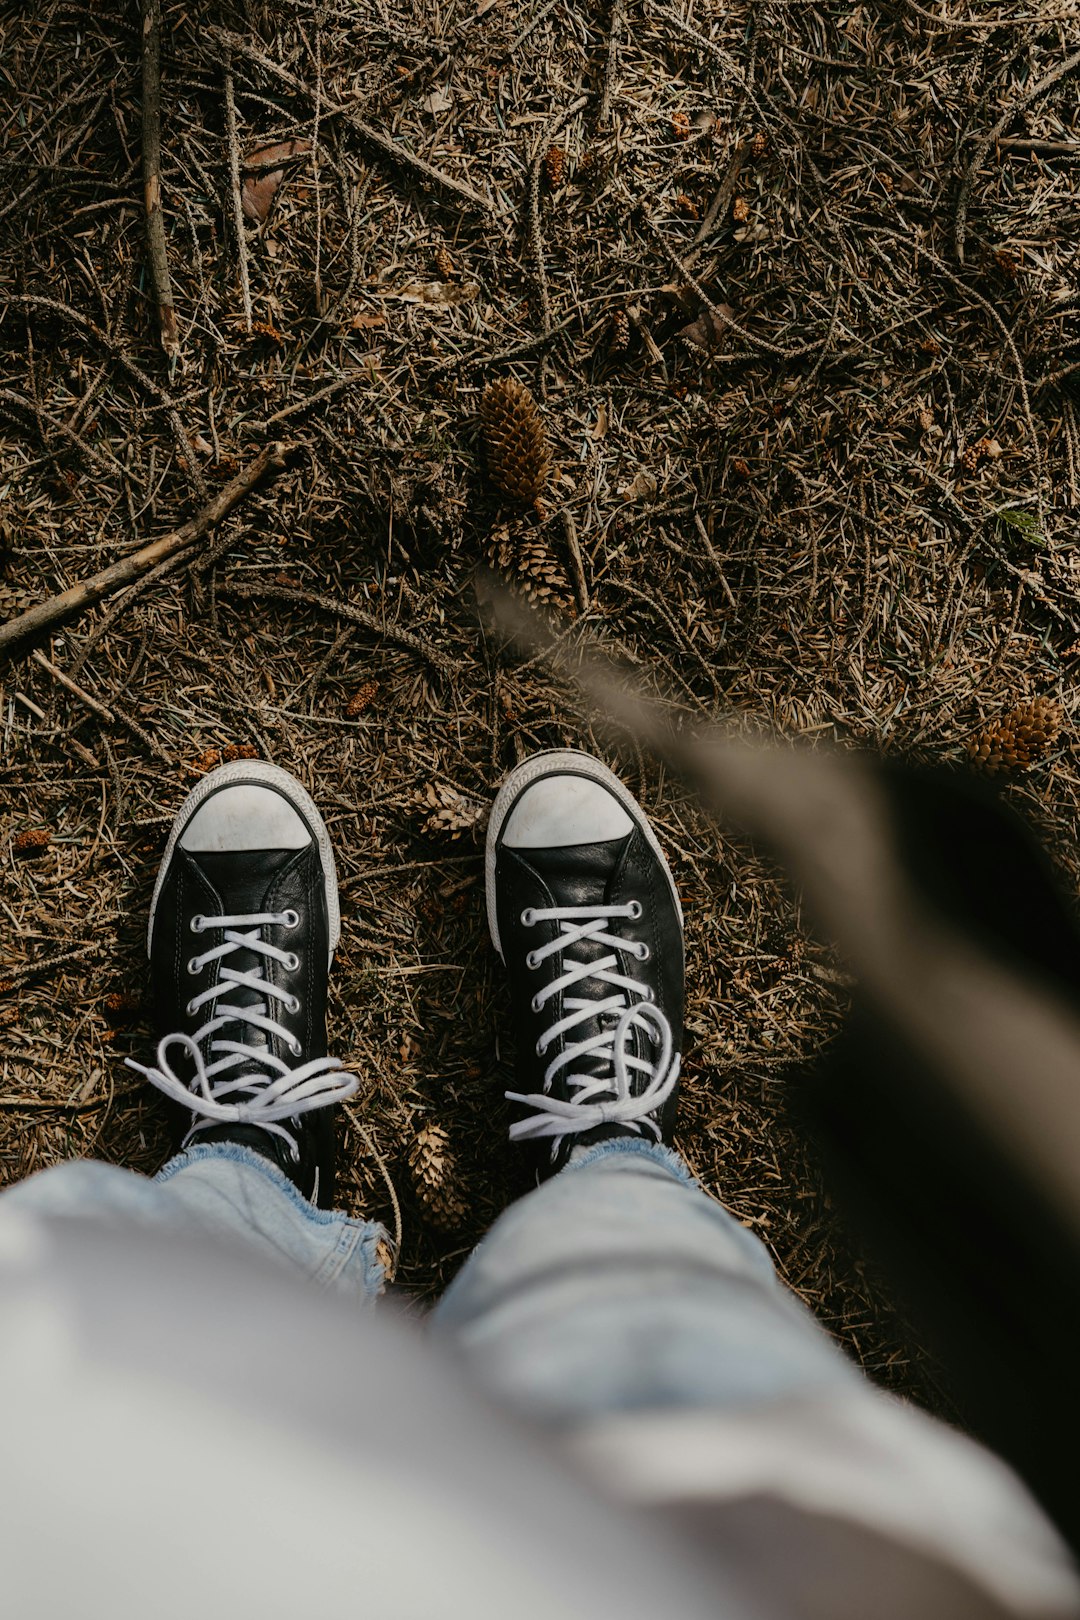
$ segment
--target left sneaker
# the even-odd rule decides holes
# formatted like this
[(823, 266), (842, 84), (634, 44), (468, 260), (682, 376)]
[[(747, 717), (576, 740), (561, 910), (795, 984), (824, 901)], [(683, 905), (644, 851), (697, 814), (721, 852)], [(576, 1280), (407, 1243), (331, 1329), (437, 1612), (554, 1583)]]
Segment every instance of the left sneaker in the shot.
[(330, 1208), (334, 1190), (334, 1136), (331, 1106), (356, 1092), (359, 1082), (326, 1054), (325, 1011), (328, 971), (340, 929), (335, 867), (327, 830), (310, 796), (288, 772), (267, 763), (242, 759), (208, 773), (186, 799), (174, 823), (153, 895), (148, 932), (148, 950), (159, 1043), (154, 1067), (127, 1061), (171, 1100), (175, 1151), (198, 1143), (230, 1143), (249, 1148), (275, 1164), (312, 1203)]
[(575, 1149), (622, 1135), (648, 1142), (669, 1142), (674, 1127), (683, 1025), (684, 967), (681, 907), (668, 864), (645, 814), (604, 763), (584, 753), (564, 750), (538, 754), (512, 770), (497, 796), (488, 828), (486, 869), (488, 916), (493, 943), (507, 965), (517, 1048), (518, 1090), (505, 1095), (528, 1111), (510, 1127), (510, 1139), (535, 1145), (540, 1178), (562, 1169)]

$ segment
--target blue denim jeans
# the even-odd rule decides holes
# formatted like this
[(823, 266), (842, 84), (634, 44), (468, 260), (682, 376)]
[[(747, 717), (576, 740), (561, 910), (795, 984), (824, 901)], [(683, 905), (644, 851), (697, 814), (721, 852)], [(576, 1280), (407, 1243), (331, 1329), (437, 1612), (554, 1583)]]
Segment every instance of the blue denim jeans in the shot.
[[(741, 1407), (770, 1399), (834, 1389), (860, 1377), (780, 1281), (762, 1244), (694, 1183), (677, 1155), (664, 1148), (622, 1137), (581, 1152), (561, 1173), (507, 1210), (470, 1257), (431, 1316), (431, 1331), (460, 1355), (489, 1396), (553, 1427), (610, 1412), (677, 1407)], [(128, 1220), (251, 1245), (358, 1302), (373, 1302), (383, 1287), (379, 1226), (312, 1207), (274, 1166), (247, 1148), (220, 1144), (194, 1147), (172, 1159), (153, 1180), (93, 1161), (75, 1161), (38, 1173), (0, 1196), (0, 1223), (5, 1211)]]

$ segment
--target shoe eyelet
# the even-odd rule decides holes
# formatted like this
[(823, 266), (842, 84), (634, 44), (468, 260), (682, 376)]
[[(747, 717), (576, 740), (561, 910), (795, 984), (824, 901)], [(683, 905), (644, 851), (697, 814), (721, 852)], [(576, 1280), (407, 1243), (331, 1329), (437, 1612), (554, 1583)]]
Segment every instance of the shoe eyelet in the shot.
[(532, 1010), (535, 1014), (541, 1012), (543, 1004), (538, 994), (532, 998), (530, 1005)]
[(187, 964), (187, 973), (193, 976), (197, 975), (201, 970), (198, 957), (191, 957)]
[(651, 950), (647, 943), (642, 942), (636, 949), (635, 953), (638, 960), (642, 962), (648, 961), (651, 955)]
[(631, 920), (640, 920), (643, 914), (643, 908), (640, 902), (633, 900), (629, 902), (628, 911), (628, 915)]
[(292, 929), (298, 926), (300, 921), (299, 915), (296, 910), (291, 908), (282, 913), (282, 923), (287, 928)]
[(300, 1011), (300, 1001), (298, 997), (294, 996), (290, 996), (286, 1002), (286, 1008), (289, 1013), (294, 1015)]
[(535, 1052), (537, 1057), (540, 1058), (544, 1057), (546, 1053), (546, 1045), (541, 1041), (537, 1041), (535, 1047)]
[(288, 971), (293, 972), (299, 968), (300, 962), (298, 955), (291, 952), (286, 955), (283, 964)]
[(193, 1017), (196, 1010), (194, 1000), (192, 1000), (187, 1003), (185, 1010), (186, 1017)]
[(200, 934), (204, 931), (205, 925), (205, 917), (201, 914), (195, 914), (191, 919), (190, 924), (190, 928), (193, 933)]
[(520, 916), (520, 922), (521, 926), (528, 928), (533, 926), (536, 920), (534, 908), (528, 907), (523, 910)]
[(289, 1044), (290, 1051), (293, 1056), (297, 1056), (301, 1055), (302, 1049), (302, 1043), (298, 1040), (292, 1040)]
[(642, 998), (646, 1002), (653, 1002), (655, 998), (654, 993), (651, 987), (645, 987)]
[(540, 963), (538, 953), (534, 951), (530, 951), (526, 957), (526, 965), (528, 969), (533, 970), (539, 967)]

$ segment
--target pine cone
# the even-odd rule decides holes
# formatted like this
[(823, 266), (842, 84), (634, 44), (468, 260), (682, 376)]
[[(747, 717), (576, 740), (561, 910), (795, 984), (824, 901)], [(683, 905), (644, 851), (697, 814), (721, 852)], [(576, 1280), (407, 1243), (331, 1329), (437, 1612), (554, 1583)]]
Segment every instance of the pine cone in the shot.
[(427, 834), (448, 836), (455, 840), (466, 834), (476, 834), (487, 823), (488, 807), (467, 798), (448, 785), (432, 782), (415, 799), (416, 808), (426, 816), (422, 830)]
[(504, 577), (507, 583), (535, 606), (553, 609), (570, 618), (576, 617), (577, 607), (566, 569), (547, 545), (540, 539), (513, 540), (506, 528), (496, 530), (488, 549), (488, 559), (492, 567)]
[(1024, 770), (1046, 758), (1052, 750), (1065, 722), (1065, 712), (1058, 702), (1046, 697), (1037, 697), (1029, 702), (1019, 705), (985, 728), (981, 734), (968, 742), (967, 747), (972, 762), (989, 774), (1010, 773)]
[(347, 704), (345, 710), (346, 717), (355, 718), (365, 713), (378, 696), (380, 689), (379, 681), (369, 680), (361, 685)]
[(51, 843), (51, 833), (48, 829), (36, 828), (22, 830), (13, 840), (13, 850), (15, 855), (28, 858), (38, 855)]
[(630, 333), (630, 325), (628, 313), (625, 309), (618, 309), (611, 315), (609, 348), (612, 355), (623, 352), (629, 347)]
[(526, 506), (540, 498), (550, 472), (551, 454), (544, 425), (535, 401), (527, 388), (511, 377), (491, 383), (481, 399), (480, 415), (486, 445), (489, 476), (498, 489)]
[(28, 593), (19, 588), (0, 582), (0, 622), (6, 622), (19, 616), (30, 607), (35, 599)]
[(561, 187), (565, 178), (566, 164), (567, 159), (565, 150), (557, 146), (552, 145), (546, 152), (544, 162), (548, 186), (551, 191), (555, 191)]
[(760, 159), (766, 151), (768, 143), (768, 138), (764, 131), (759, 130), (754, 135), (750, 144), (750, 149), (751, 155), (754, 160)]
[(434, 255), (434, 263), (439, 276), (444, 282), (454, 280), (456, 273), (456, 267), (448, 249), (443, 243), (436, 248)]
[(432, 1123), (421, 1128), (410, 1147), (408, 1158), (414, 1189), (418, 1200), (433, 1223), (446, 1228), (459, 1226), (466, 1215), (468, 1206), (457, 1184), (455, 1159), (449, 1148), (449, 1134), (440, 1125)]

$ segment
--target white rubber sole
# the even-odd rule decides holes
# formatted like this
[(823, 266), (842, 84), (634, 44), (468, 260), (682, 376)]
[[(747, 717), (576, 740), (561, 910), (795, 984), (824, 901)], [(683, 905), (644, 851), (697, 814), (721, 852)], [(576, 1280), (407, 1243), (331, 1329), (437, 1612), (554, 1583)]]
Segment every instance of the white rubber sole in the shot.
[(178, 840), (195, 813), (209, 797), (223, 787), (240, 783), (258, 784), (279, 792), (306, 822), (316, 840), (323, 872), (329, 924), (329, 957), (331, 961), (340, 936), (340, 913), (335, 865), (329, 833), (313, 800), (300, 783), (288, 772), (265, 761), (238, 760), (220, 766), (209, 772), (188, 795), (175, 818), (161, 863), (151, 902), (147, 936), (147, 951), (150, 955), (157, 904), (161, 889)]
[(499, 956), (503, 957), (496, 913), (495, 888), (495, 868), (501, 832), (521, 793), (540, 778), (562, 773), (583, 776), (602, 785), (614, 796), (643, 832), (649, 846), (657, 858), (666, 876), (682, 930), (683, 918), (681, 903), (667, 859), (644, 812), (616, 775), (598, 759), (582, 751), (572, 750), (550, 750), (530, 757), (512, 770), (501, 785), (490, 815), (486, 839), (485, 872), (487, 915), (492, 942)]

